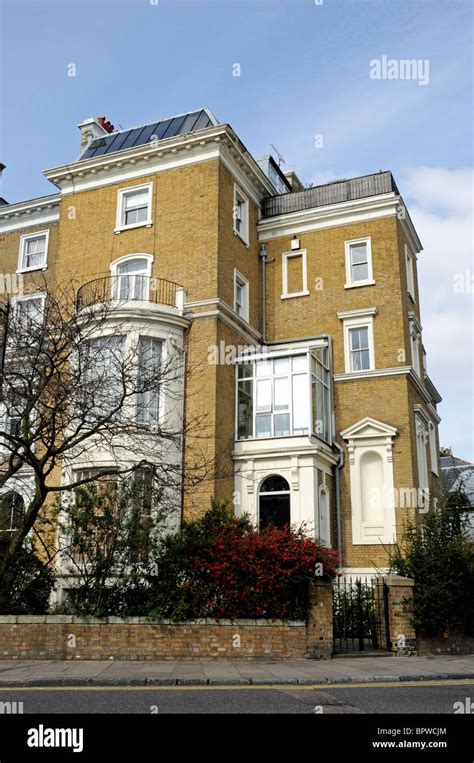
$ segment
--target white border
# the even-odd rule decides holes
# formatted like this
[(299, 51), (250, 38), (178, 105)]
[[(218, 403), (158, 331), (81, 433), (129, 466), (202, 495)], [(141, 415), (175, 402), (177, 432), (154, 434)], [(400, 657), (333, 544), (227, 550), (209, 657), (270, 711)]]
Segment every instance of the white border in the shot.
[[(20, 240), (17, 272), (18, 274), (36, 271), (43, 271), (47, 270), (48, 264), (49, 232), (50, 233), (49, 229), (48, 229), (21, 235)], [(41, 237), (45, 237), (45, 245), (44, 262), (41, 266), (29, 267), (23, 267), (24, 248), (27, 241), (31, 239), (39, 238)]]
[[(248, 279), (236, 268), (234, 268), (234, 303), (233, 308), (236, 313), (239, 317), (249, 323), (249, 290), (250, 288)], [(239, 314), (237, 311), (237, 299), (236, 301), (237, 283), (239, 281), (241, 286), (245, 287), (244, 293), (245, 299), (243, 306), (243, 313)]]
[[(374, 313), (371, 310), (361, 311), (353, 311), (359, 313), (350, 317), (348, 314), (338, 313), (338, 317), (343, 321), (344, 349), (345, 373), (355, 375), (369, 371), (375, 370), (375, 353), (374, 344), (373, 317)], [(370, 368), (358, 371), (351, 369), (350, 335), (349, 331), (356, 328), (368, 328), (369, 360)]]
[[(343, 288), (347, 289), (366, 286), (375, 284), (373, 277), (372, 257), (371, 236), (357, 239), (344, 241), (345, 253), (346, 282)], [(352, 281), (351, 266), (351, 259), (350, 254), (351, 246), (357, 244), (362, 244), (365, 243), (367, 247), (368, 278), (363, 280), (356, 281)]]
[[(309, 295), (309, 291), (307, 285), (307, 249), (299, 249), (283, 252), (282, 255), (282, 290), (281, 299), (285, 299), (290, 298)], [(302, 257), (302, 277), (303, 289), (299, 292), (288, 292), (288, 259), (299, 257)]]
[[(124, 231), (141, 227), (149, 227), (153, 224), (152, 217), (152, 198), (153, 182), (151, 181), (146, 183), (119, 189), (117, 194), (116, 226), (113, 232), (118, 233)], [(146, 189), (148, 193), (148, 216), (146, 220), (141, 222), (128, 225), (123, 224), (124, 200), (126, 196)]]
[[(233, 207), (232, 211), (233, 229), (234, 234), (240, 238), (247, 247), (249, 246), (249, 224), (250, 206), (248, 197), (236, 183), (234, 183), (233, 198)], [(235, 211), (237, 207), (237, 196), (239, 196), (244, 205), (245, 215), (242, 221), (242, 230), (238, 232), (236, 225), (236, 219)]]

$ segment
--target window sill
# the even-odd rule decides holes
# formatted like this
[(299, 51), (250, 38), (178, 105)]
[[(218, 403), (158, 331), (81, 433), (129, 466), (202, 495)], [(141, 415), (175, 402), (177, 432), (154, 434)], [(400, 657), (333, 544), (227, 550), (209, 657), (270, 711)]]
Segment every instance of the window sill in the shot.
[(344, 287), (346, 289), (357, 288), (367, 286), (375, 285), (376, 281), (372, 279), (370, 280), (363, 281), (347, 284), (345, 284)]
[(237, 438), (235, 440), (236, 443), (247, 443), (249, 442), (253, 443), (265, 441), (286, 440), (284, 439), (291, 438), (302, 437), (307, 438), (311, 436), (307, 431), (306, 433), (279, 435), (261, 437)]
[(125, 226), (115, 227), (113, 232), (117, 234), (128, 230), (130, 230), (145, 227), (149, 228), (152, 227), (153, 223), (151, 220), (140, 223)]
[(347, 375), (355, 375), (357, 376), (370, 373), (376, 371), (375, 367), (371, 367), (367, 369), (355, 370), (354, 370), (346, 368), (344, 373)]
[(287, 299), (301, 297), (310, 295), (310, 293), (307, 289), (306, 291), (302, 291), (297, 293), (285, 294), (281, 294), (281, 299)]
[(233, 229), (234, 235), (239, 238), (246, 247), (249, 248), (249, 244), (248, 237), (247, 238), (240, 234), (237, 230)]
[(242, 321), (248, 324), (249, 322), (249, 316), (240, 314), (234, 308), (234, 312), (236, 317)]
[(45, 266), (41, 266), (29, 268), (17, 269), (16, 274), (19, 274), (18, 275), (32, 272), (36, 272), (41, 271), (43, 272), (47, 270), (47, 265), (43, 265)]

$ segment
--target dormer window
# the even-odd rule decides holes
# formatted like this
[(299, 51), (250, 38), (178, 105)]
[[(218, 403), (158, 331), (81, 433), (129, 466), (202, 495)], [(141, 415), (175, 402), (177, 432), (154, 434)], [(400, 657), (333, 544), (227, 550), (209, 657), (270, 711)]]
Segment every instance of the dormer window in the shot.
[(118, 198), (117, 219), (115, 231), (119, 232), (123, 230), (144, 226), (149, 226), (152, 224), (151, 211), (151, 205), (152, 183), (142, 185), (126, 189), (121, 189), (118, 193)]

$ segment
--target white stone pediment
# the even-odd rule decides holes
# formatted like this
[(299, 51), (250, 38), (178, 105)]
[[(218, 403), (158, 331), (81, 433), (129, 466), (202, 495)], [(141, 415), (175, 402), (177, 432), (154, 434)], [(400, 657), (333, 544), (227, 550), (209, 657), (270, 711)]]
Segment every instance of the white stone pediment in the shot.
[(381, 438), (394, 437), (398, 434), (398, 430), (396, 428), (370, 417), (366, 417), (341, 432), (341, 437), (346, 440), (370, 439), (379, 437)]

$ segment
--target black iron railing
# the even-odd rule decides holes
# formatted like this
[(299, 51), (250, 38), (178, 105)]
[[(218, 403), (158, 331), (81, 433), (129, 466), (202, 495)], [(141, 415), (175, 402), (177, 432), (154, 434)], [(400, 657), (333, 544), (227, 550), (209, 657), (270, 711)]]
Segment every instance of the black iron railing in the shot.
[(271, 217), (317, 207), (340, 203), (391, 192), (400, 194), (390, 171), (385, 171), (361, 177), (337, 181), (297, 192), (289, 193), (267, 198), (263, 202), (263, 218)]
[(373, 578), (365, 581), (358, 578), (345, 578), (337, 580), (333, 588), (334, 652), (338, 654), (390, 649), (388, 637), (388, 610), (386, 596), (386, 591), (382, 578)]
[(133, 274), (123, 274), (125, 275), (107, 276), (89, 281), (79, 288), (77, 295), (77, 309), (114, 301), (126, 302), (131, 301), (143, 301), (175, 307), (178, 306), (177, 301), (178, 292), (182, 291), (182, 287), (174, 282), (165, 279)]

